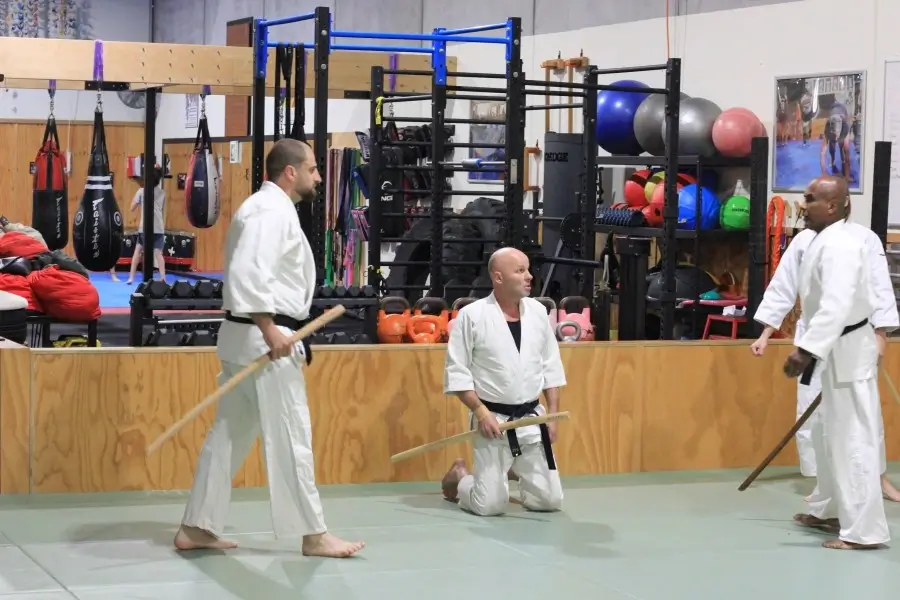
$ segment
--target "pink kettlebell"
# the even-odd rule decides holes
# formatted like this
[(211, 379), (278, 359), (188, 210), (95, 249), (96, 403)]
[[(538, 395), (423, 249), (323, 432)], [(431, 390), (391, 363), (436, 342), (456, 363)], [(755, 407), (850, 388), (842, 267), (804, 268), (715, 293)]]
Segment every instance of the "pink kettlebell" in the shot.
[(454, 301), (451, 307), (450, 315), (450, 319), (447, 326), (448, 336), (449, 336), (453, 329), (454, 323), (458, 315), (460, 309), (469, 304), (477, 300), (479, 298), (471, 297), (461, 297)]
[(555, 301), (549, 297), (536, 297), (535, 299), (545, 307), (548, 313), (548, 317), (551, 328), (555, 331), (558, 320), (558, 310)]
[(582, 296), (570, 296), (562, 299), (559, 305), (558, 314), (558, 324), (556, 331), (558, 339), (565, 341), (589, 341), (594, 340), (594, 329), (591, 320), (590, 302)]

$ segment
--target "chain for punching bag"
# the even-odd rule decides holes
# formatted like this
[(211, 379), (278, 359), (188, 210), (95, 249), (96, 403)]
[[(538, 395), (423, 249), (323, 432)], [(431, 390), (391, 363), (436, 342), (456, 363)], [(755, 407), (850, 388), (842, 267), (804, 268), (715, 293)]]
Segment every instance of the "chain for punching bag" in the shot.
[(68, 227), (67, 163), (65, 155), (61, 149), (54, 112), (54, 104), (56, 88), (56, 82), (51, 80), (48, 92), (50, 98), (49, 111), (42, 142), (34, 161), (33, 192), (33, 208), (32, 227), (40, 232), (50, 250), (63, 249), (68, 243), (69, 236)]
[(205, 100), (208, 92), (206, 85), (200, 99), (200, 114), (194, 148), (190, 159), (185, 187), (185, 198), (186, 216), (191, 225), (198, 228), (208, 228), (213, 226), (219, 218), (221, 206), (220, 201), (220, 174), (217, 159), (213, 151), (208, 125)]
[[(89, 271), (102, 272), (108, 271), (115, 266), (120, 256), (123, 236), (123, 219), (114, 194), (105, 134), (101, 89), (103, 78), (102, 42), (98, 40), (95, 44), (94, 69), (94, 79), (98, 85), (98, 95), (95, 113), (91, 152), (85, 189), (74, 217), (73, 244), (77, 260)], [(152, 205), (146, 209), (152, 210)]]

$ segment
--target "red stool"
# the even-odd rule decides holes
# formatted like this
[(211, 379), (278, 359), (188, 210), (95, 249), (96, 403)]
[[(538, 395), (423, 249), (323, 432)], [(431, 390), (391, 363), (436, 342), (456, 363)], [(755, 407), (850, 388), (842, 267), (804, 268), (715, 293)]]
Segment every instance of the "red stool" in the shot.
[[(720, 339), (737, 339), (738, 329), (739, 325), (747, 322), (747, 316), (727, 316), (720, 314), (709, 314), (707, 318), (702, 338), (715, 340)], [(699, 300), (700, 306), (705, 306), (720, 307), (735, 306), (739, 308), (746, 307), (747, 303), (747, 297), (735, 297), (731, 298), (723, 298), (715, 300)], [(709, 331), (713, 322), (722, 322), (731, 323), (731, 336), (710, 335)], [(682, 305), (694, 304), (695, 300), (685, 300)]]

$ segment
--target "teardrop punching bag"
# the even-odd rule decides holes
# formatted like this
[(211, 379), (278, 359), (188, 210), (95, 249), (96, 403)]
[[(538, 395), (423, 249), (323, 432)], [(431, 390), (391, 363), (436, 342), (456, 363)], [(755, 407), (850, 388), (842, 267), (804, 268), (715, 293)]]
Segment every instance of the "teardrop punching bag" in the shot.
[(73, 245), (77, 260), (89, 271), (101, 272), (108, 271), (115, 266), (120, 256), (123, 234), (123, 219), (113, 191), (102, 109), (99, 102), (95, 114), (92, 146), (85, 190), (74, 217), (73, 236)]
[(64, 248), (68, 243), (68, 205), (66, 156), (61, 152), (56, 122), (51, 109), (51, 113), (47, 120), (42, 143), (36, 156), (33, 181), (33, 208), (32, 227), (41, 233), (50, 251)]
[(207, 119), (205, 113), (200, 118), (195, 144), (188, 168), (185, 187), (186, 211), (187, 218), (191, 225), (198, 228), (208, 228), (213, 226), (219, 217), (220, 211), (219, 181), (220, 177), (216, 158), (212, 151), (212, 144), (208, 129)]

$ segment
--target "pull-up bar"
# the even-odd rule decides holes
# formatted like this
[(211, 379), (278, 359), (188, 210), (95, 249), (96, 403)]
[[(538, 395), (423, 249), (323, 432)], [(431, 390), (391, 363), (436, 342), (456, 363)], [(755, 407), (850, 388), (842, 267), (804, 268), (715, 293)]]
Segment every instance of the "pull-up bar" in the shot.
[(507, 28), (510, 24), (507, 22), (491, 25), (477, 26), (455, 29), (442, 29), (441, 31), (442, 35), (448, 35), (448, 36), (497, 30)]
[(361, 32), (341, 31), (335, 30), (330, 33), (332, 38), (380, 39), (387, 40), (393, 40), (447, 42), (470, 43), (482, 43), (505, 44), (509, 43), (508, 38), (471, 36), (457, 37), (450, 36), (440, 30), (435, 30), (441, 33), (425, 34), (395, 33), (369, 32)]
[(308, 13), (295, 16), (269, 20), (263, 19), (257, 19), (257, 26), (267, 27), (272, 26), (287, 24), (311, 20), (315, 18), (315, 12), (311, 13)]

